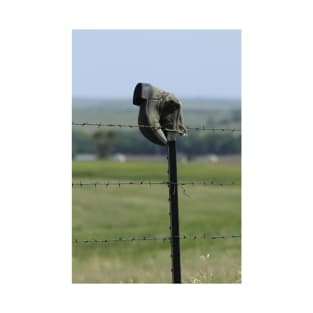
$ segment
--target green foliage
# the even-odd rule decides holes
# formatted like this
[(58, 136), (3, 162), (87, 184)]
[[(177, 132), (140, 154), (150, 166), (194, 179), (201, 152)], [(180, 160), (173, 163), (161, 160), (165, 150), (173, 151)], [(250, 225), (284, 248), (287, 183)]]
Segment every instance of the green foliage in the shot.
[(109, 155), (112, 151), (113, 147), (113, 141), (115, 137), (115, 133), (111, 131), (107, 131), (99, 130), (93, 134), (92, 138), (94, 139), (96, 146), (97, 155), (99, 159), (103, 159), (109, 156)]
[[(148, 141), (138, 130), (136, 131), (132, 130), (128, 132), (122, 131), (114, 133), (106, 131), (98, 131), (92, 134), (73, 131), (73, 145), (75, 145), (77, 153), (97, 153), (100, 158), (107, 157), (111, 152), (115, 153), (117, 152), (135, 154), (166, 154), (166, 147), (156, 145)], [(190, 131), (187, 137), (177, 137), (177, 151), (185, 154), (191, 157), (195, 155), (212, 153), (221, 155), (232, 154), (240, 154), (241, 150), (241, 135), (230, 133), (203, 133)]]
[(73, 130), (72, 135), (72, 144), (73, 148), (72, 150), (74, 154), (74, 155), (78, 153), (94, 153), (96, 152), (96, 148), (94, 143), (90, 135), (90, 134), (87, 133), (80, 130)]
[[(73, 145), (77, 153), (97, 153), (103, 157), (110, 152), (117, 153), (115, 152), (134, 154), (166, 154), (166, 148), (153, 144), (143, 137), (139, 130), (129, 129), (116, 132), (116, 138), (108, 140), (105, 137), (102, 143), (93, 139), (96, 128), (92, 127), (78, 128), (73, 126)], [(203, 126), (215, 128), (240, 128), (241, 122), (241, 116), (240, 101), (233, 101), (205, 99), (184, 99), (184, 114), (185, 124), (190, 127), (199, 126)], [(130, 100), (85, 100), (73, 99), (73, 121), (104, 122), (112, 121), (122, 124), (136, 124), (138, 116), (138, 107), (131, 104)], [(221, 155), (234, 154), (240, 154), (241, 150), (241, 137), (239, 133), (209, 132), (201, 132), (189, 131), (188, 137), (182, 137), (178, 136), (177, 145), (178, 152), (186, 154), (191, 157), (195, 155), (212, 153)]]
[(191, 132), (187, 138), (185, 137), (178, 138), (177, 143), (177, 151), (185, 153), (190, 156), (202, 154), (217, 154), (221, 155), (230, 154), (240, 154), (241, 150), (241, 136), (230, 133), (203, 133)]

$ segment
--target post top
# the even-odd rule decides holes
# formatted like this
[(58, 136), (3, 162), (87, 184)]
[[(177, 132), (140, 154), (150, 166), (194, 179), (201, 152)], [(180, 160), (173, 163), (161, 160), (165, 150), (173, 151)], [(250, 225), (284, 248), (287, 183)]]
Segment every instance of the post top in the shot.
[(168, 142), (172, 141), (176, 141), (176, 132), (168, 132), (167, 134), (167, 138)]

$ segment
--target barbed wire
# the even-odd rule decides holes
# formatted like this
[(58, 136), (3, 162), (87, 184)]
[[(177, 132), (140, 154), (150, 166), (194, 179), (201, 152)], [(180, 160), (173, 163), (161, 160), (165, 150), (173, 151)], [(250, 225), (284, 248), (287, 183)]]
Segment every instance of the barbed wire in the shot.
[(186, 182), (170, 182), (162, 181), (158, 182), (148, 181), (137, 181), (117, 182), (113, 182), (107, 181), (109, 182), (74, 182), (72, 183), (72, 187), (85, 187), (90, 186), (88, 187), (107, 186), (105, 187), (113, 186), (117, 186), (119, 187), (127, 185), (145, 186), (162, 185), (169, 185), (188, 186), (186, 185), (195, 186), (199, 185), (206, 186), (238, 186), (242, 185), (240, 183), (230, 182), (223, 183), (211, 181)]
[[(80, 126), (84, 127), (85, 126), (92, 126), (100, 128), (101, 127), (108, 127), (129, 128), (147, 128), (158, 129), (162, 129), (168, 132), (171, 132), (184, 133), (177, 130), (170, 129), (159, 126), (144, 125), (128, 124), (107, 123), (103, 123), (99, 122), (100, 123), (80, 122), (72, 122), (72, 126)], [(241, 132), (241, 129), (231, 128), (208, 128), (204, 126), (196, 127), (191, 127), (187, 126), (186, 128), (187, 130), (196, 131), (209, 131), (236, 132)]]
[(189, 240), (210, 239), (222, 239), (241, 238), (241, 235), (237, 234), (227, 235), (208, 235), (204, 234), (202, 235), (186, 235), (178, 236), (170, 237), (172, 236), (156, 237), (151, 236), (137, 237), (120, 238), (108, 239), (79, 239), (73, 240), (72, 244), (73, 243), (76, 244), (97, 243), (101, 243), (99, 244), (106, 243), (124, 242), (141, 241), (170, 241), (175, 238), (179, 238), (181, 240)]

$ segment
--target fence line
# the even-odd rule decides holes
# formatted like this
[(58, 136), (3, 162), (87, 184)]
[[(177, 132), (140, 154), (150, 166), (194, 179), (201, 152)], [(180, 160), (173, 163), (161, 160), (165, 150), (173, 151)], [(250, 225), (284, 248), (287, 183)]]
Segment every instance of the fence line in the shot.
[(111, 182), (107, 181), (109, 182), (74, 182), (72, 183), (72, 187), (85, 187), (90, 186), (88, 187), (107, 186), (105, 187), (113, 186), (117, 186), (119, 187), (127, 185), (145, 186), (164, 185), (170, 185), (187, 186), (185, 185), (198, 186), (200, 185), (205, 186), (239, 186), (242, 184), (233, 182), (226, 183), (223, 183), (211, 181), (193, 182), (179, 182), (179, 183), (160, 181), (162, 182), (144, 181), (139, 181), (117, 182)]
[[(98, 122), (100, 123), (80, 122), (72, 122), (72, 126), (80, 126), (84, 127), (85, 126), (92, 126), (100, 128), (101, 127), (108, 127), (129, 128), (147, 128), (158, 129), (162, 129), (168, 132), (173, 132), (180, 133), (184, 134), (184, 133), (177, 130), (170, 129), (161, 127), (161, 126), (142, 125), (132, 124), (126, 124), (108, 123), (104, 123)], [(186, 128), (187, 130), (196, 131), (211, 131), (216, 132), (214, 131), (231, 132), (241, 132), (241, 129), (229, 128), (207, 128), (204, 126), (195, 127), (191, 127), (187, 126)]]
[[(179, 235), (178, 224), (178, 207), (177, 200), (175, 201), (175, 195), (177, 199), (177, 191), (178, 187), (182, 188), (184, 194), (189, 197), (189, 196), (184, 187), (188, 185), (193, 186), (233, 186), (235, 185), (240, 186), (241, 182), (218, 182), (213, 180), (207, 181), (176, 182), (176, 152), (175, 141), (169, 143), (168, 159), (171, 160), (171, 154), (174, 164), (173, 166), (169, 160), (169, 181), (116, 181), (72, 182), (72, 188), (76, 187), (119, 186), (132, 185), (141, 186), (146, 185), (150, 186), (161, 185), (167, 185), (169, 189), (170, 213), (170, 224), (171, 236), (156, 237), (154, 236), (134, 237), (124, 238), (122, 237), (110, 239), (76, 239), (71, 242), (74, 244), (104, 244), (122, 242), (149, 241), (160, 241), (164, 242), (169, 241), (171, 245), (172, 268), (171, 268), (173, 283), (181, 283), (180, 254), (179, 240), (222, 239), (241, 238), (241, 234), (213, 235)], [(178, 130), (170, 129), (159, 126), (143, 125), (126, 124), (108, 123), (72, 122), (72, 126), (83, 126), (106, 127), (131, 128), (142, 128), (161, 129), (167, 132), (171, 132), (185, 134)], [(187, 125), (186, 129), (192, 131), (210, 131), (214, 132), (218, 131), (225, 132), (241, 132), (241, 129), (229, 128), (208, 128), (204, 126), (198, 127), (188, 127)], [(173, 149), (171, 152), (171, 144), (174, 143)], [(177, 210), (175, 221), (174, 214)], [(176, 188), (172, 186), (176, 184)]]
[(241, 238), (241, 235), (238, 234), (234, 235), (208, 235), (202, 234), (204, 235), (190, 235), (176, 236), (152, 237), (148, 236), (140, 237), (119, 238), (109, 239), (97, 239), (91, 240), (93, 239), (82, 240), (84, 239), (78, 240), (73, 240), (74, 245), (75, 244), (98, 243), (112, 243), (119, 242), (140, 241), (170, 241), (175, 238), (177, 238), (181, 240), (189, 240), (210, 239), (222, 239)]

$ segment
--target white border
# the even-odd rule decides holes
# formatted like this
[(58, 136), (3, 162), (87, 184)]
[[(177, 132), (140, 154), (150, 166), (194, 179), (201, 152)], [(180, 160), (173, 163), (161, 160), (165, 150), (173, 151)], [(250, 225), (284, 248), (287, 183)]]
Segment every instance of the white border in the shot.
[[(39, 1), (10, 1), (1, 6), (1, 103), (2, 163), (1, 236), (2, 241), (1, 278), (4, 289), (1, 305), (6, 311), (54, 312), (60, 310), (77, 312), (96, 311), (157, 311), (175, 309), (241, 312), (247, 310), (255, 312), (310, 311), (309, 286), (312, 278), (311, 229), (311, 216), (312, 205), (311, 188), (312, 160), (311, 141), (312, 71), (311, 11), (307, 1), (249, 1), (148, 1)], [(169, 29), (242, 29), (243, 93), (243, 285), (180, 285), (123, 286), (115, 285), (71, 285), (71, 187), (71, 146), (71, 29)]]

